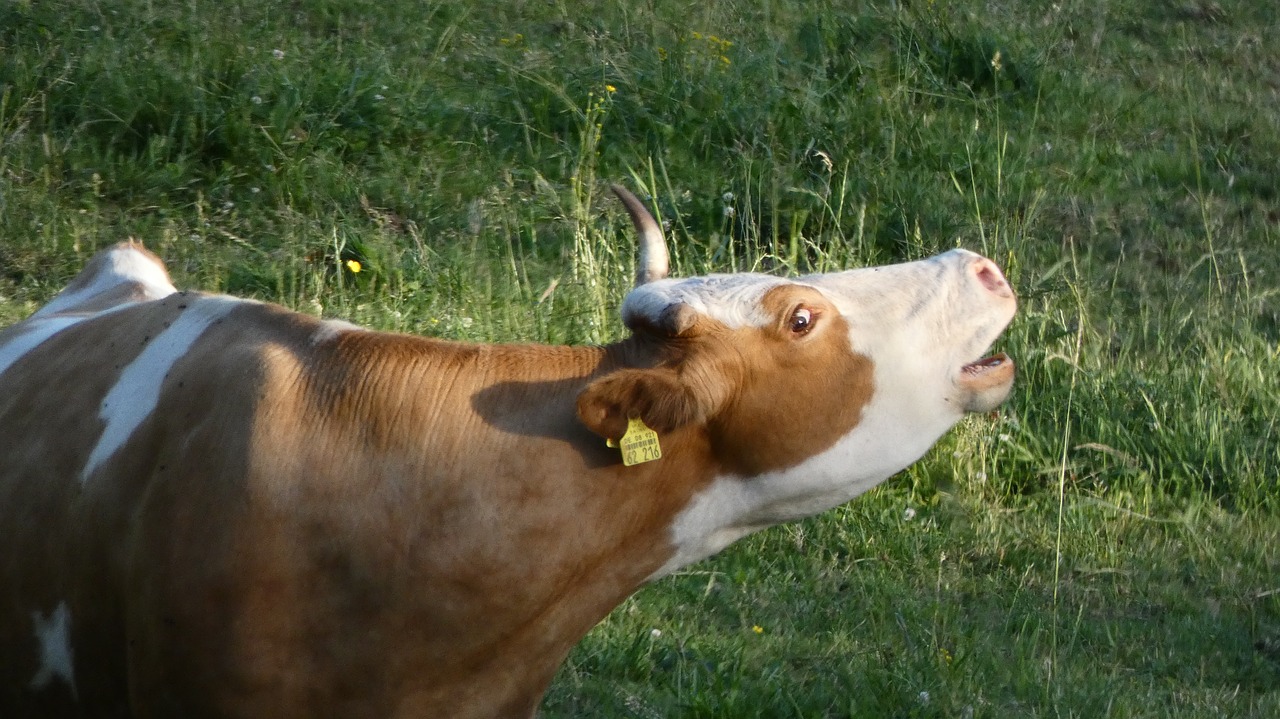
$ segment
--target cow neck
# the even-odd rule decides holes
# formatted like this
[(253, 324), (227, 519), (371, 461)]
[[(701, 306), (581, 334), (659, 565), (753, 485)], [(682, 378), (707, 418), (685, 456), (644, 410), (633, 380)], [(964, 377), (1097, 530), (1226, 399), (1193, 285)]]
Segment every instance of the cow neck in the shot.
[[(548, 679), (569, 648), (614, 607), (663, 568), (674, 555), (672, 524), (696, 493), (711, 483), (713, 469), (703, 428), (689, 428), (661, 437), (664, 459), (624, 468), (617, 450), (586, 429), (576, 416), (576, 398), (590, 382), (618, 369), (651, 367), (669, 360), (672, 350), (664, 340), (635, 336), (604, 347), (470, 344), (351, 332), (346, 341), (363, 344), (385, 362), (387, 342), (414, 351), (401, 353), (403, 374), (390, 386), (424, 387), (387, 433), (394, 433), (401, 448), (420, 455), (402, 466), (427, 469), (468, 464), (468, 474), (435, 473), (428, 492), (409, 488), (399, 507), (413, 508), (403, 521), (432, 518), (417, 530), (458, 548), (456, 554), (427, 553), (421, 576), (468, 576), (490, 596), (503, 598), (502, 613), (512, 621), (497, 627), (458, 663), (479, 674), (503, 671), (487, 663), (520, 665), (522, 673), (542, 666)], [(435, 437), (401, 430), (426, 424), (441, 428)], [(457, 626), (474, 626), (477, 618), (458, 618)], [(483, 492), (474, 490), (476, 480), (488, 483)], [(441, 411), (453, 414), (445, 423)]]
[[(599, 503), (599, 515), (643, 517), (642, 525), (665, 537), (665, 527), (699, 489), (709, 483), (715, 468), (704, 427), (683, 428), (661, 437), (663, 460), (624, 468), (618, 450), (607, 447), (604, 438), (589, 431), (577, 417), (576, 402), (583, 389), (593, 381), (620, 369), (653, 367), (669, 361), (681, 350), (669, 340), (639, 334), (606, 346), (482, 345), (378, 333), (350, 332), (338, 343), (344, 369), (321, 380), (332, 407), (355, 406), (358, 410), (350, 415), (373, 450), (398, 449), (420, 455), (424, 467), (442, 462), (501, 462), (504, 456), (518, 456), (521, 463), (539, 465), (508, 480), (515, 483), (543, 482), (569, 504)], [(425, 426), (441, 427), (437, 437), (418, 433)], [(475, 457), (478, 446), (487, 456)]]

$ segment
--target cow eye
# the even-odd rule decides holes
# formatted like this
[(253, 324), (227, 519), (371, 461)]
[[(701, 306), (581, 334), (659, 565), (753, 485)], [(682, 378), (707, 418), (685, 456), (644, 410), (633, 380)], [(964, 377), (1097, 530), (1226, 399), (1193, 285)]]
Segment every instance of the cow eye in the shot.
[(812, 312), (809, 309), (801, 307), (794, 310), (789, 321), (789, 328), (792, 333), (799, 335), (805, 334), (812, 328), (814, 319)]

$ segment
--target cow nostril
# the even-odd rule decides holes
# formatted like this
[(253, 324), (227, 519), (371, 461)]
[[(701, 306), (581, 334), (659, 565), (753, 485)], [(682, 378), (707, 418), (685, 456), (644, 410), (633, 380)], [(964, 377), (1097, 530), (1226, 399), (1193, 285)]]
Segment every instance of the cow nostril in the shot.
[(974, 266), (976, 278), (988, 291), (1003, 297), (1011, 296), (1012, 291), (998, 267), (991, 261), (984, 258), (977, 261)]

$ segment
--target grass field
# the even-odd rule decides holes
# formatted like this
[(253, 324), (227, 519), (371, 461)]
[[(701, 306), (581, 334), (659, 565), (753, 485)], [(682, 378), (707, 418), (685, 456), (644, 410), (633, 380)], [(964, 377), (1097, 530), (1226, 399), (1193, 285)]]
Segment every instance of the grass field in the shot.
[(770, 530), (639, 592), (592, 632), (568, 660), (544, 702), (543, 717), (1280, 717), (1280, 704), (1280, 282), (1280, 5), (1250, 0), (1062, 0), (1056, 4), (929, 0), (899, 2), (765, 0), (420, 3), (407, 0), (67, 0), (0, 3), (0, 326), (26, 316), (63, 286), (97, 248), (133, 235), (165, 257), (178, 285), (253, 296), (386, 329), (463, 339), (598, 343), (621, 335), (617, 306), (630, 281), (634, 249), (627, 219), (604, 188), (618, 180), (657, 198), (680, 274), (749, 269), (787, 273), (893, 262), (963, 245), (998, 260), (1021, 296), (1021, 312), (1001, 344), (1021, 365), (1015, 397), (995, 415), (969, 418), (920, 463), (859, 500), (806, 522)]

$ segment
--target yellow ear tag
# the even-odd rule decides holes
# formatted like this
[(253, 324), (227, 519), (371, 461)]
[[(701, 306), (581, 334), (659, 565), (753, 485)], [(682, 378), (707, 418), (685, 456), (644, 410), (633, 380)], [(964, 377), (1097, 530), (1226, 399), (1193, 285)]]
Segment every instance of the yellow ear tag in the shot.
[(611, 440), (606, 441), (609, 447), (618, 446), (621, 450), (624, 467), (660, 459), (662, 454), (657, 433), (643, 423), (639, 417), (629, 419), (628, 427), (622, 438), (616, 444)]

